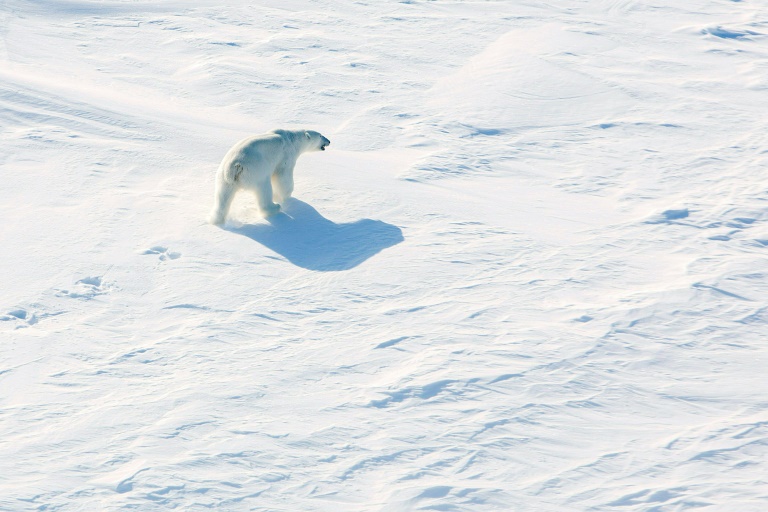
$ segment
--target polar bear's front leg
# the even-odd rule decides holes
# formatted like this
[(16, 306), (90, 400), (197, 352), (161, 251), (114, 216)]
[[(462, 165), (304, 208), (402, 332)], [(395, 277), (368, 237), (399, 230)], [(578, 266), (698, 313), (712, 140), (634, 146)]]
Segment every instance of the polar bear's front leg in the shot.
[(274, 191), (274, 200), (278, 203), (282, 204), (289, 198), (290, 198), (294, 188), (293, 171), (293, 165), (286, 165), (273, 174), (271, 180)]
[(280, 204), (275, 204), (272, 200), (273, 192), (270, 177), (266, 177), (266, 179), (260, 181), (255, 191), (258, 206), (263, 216), (268, 217), (277, 213), (280, 211)]

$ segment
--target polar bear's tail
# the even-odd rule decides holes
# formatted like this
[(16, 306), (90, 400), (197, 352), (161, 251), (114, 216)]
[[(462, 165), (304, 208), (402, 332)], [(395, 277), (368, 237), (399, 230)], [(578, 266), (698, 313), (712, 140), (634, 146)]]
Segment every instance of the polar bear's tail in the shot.
[(237, 179), (244, 169), (243, 165), (239, 162), (233, 162), (228, 165), (224, 166), (222, 176), (225, 182), (230, 184), (234, 184)]

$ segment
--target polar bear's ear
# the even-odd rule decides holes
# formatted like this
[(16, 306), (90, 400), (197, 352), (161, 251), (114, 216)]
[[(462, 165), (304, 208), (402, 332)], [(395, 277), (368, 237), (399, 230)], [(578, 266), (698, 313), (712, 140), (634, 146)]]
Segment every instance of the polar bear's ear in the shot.
[(304, 131), (304, 133), (307, 139), (311, 139), (311, 137), (308, 131)]

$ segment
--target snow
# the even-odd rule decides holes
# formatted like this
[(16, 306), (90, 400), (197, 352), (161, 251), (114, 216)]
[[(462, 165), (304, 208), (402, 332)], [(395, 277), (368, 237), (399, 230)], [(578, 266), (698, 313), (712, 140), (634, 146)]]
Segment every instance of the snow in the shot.
[[(249, 3), (106, 1), (7, 2), (0, 6), (0, 212), (3, 236), (0, 311), (0, 510), (279, 510), (762, 511), (768, 499), (767, 297), (768, 189), (767, 10), (757, 1), (698, 0), (677, 4), (609, 0), (589, 2), (260, 0)], [(295, 197), (279, 216), (264, 221), (250, 196), (240, 195), (224, 228), (207, 225), (216, 167), (229, 147), (245, 136), (276, 128), (317, 129), (333, 142), (326, 152), (303, 155), (297, 164)]]

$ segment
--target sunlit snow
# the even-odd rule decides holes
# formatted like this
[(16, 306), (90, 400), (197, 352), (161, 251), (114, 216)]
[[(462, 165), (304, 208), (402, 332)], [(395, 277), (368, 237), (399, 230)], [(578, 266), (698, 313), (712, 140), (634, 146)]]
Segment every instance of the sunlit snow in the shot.
[[(76, 0), (38, 1), (8, 0), (0, 4), (0, 257), (0, 510), (445, 511), (768, 511), (768, 7), (760, 1), (696, 0), (686, 2), (461, 0), (405, 1), (256, 0), (252, 2)], [(208, 225), (216, 167), (237, 140), (276, 128), (319, 130), (333, 142), (327, 151), (303, 155), (297, 164), (294, 196), (274, 218), (262, 219), (251, 194), (239, 194), (223, 227)]]

